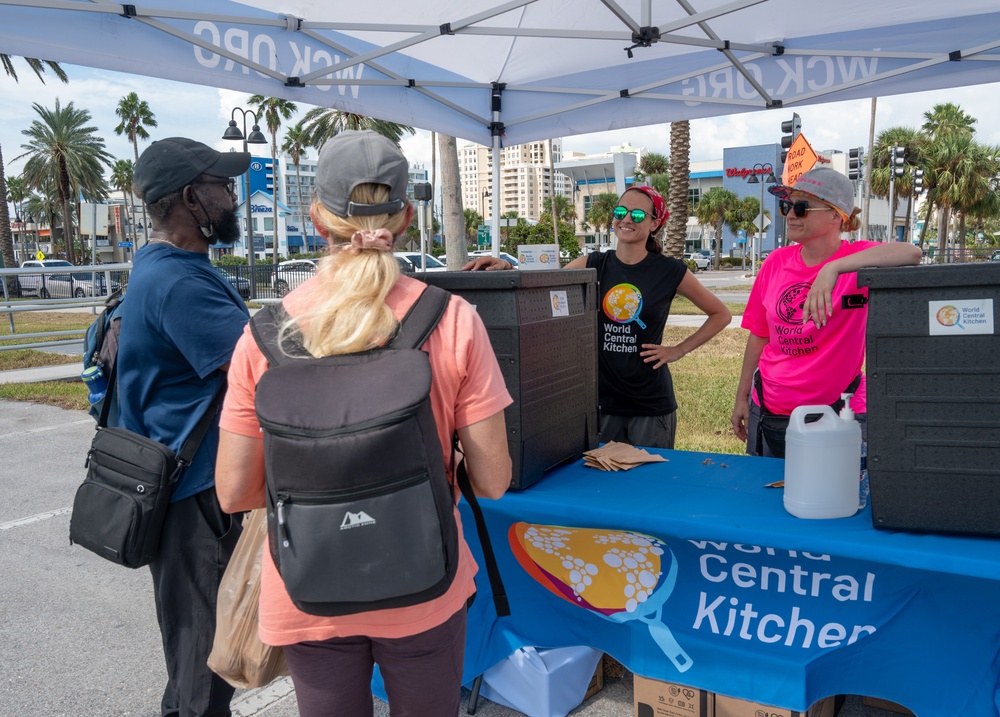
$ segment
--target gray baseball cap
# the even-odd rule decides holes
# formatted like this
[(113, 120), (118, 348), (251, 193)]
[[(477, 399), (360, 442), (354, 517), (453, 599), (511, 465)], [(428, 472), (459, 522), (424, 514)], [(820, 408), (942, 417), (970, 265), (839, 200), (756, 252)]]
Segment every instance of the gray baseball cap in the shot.
[(793, 186), (780, 185), (767, 190), (772, 194), (782, 199), (787, 199), (792, 192), (807, 194), (823, 201), (838, 209), (846, 217), (851, 217), (856, 209), (854, 202), (854, 185), (847, 177), (833, 169), (826, 167), (818, 167), (810, 170), (801, 175)]
[[(316, 192), (322, 204), (337, 216), (369, 216), (383, 214), (394, 214), (404, 210), (407, 205), (408, 162), (399, 147), (388, 138), (370, 130), (348, 130), (339, 133), (325, 142), (320, 151), (316, 173)], [(375, 205), (361, 204), (350, 201), (351, 194), (356, 187), (365, 183), (386, 185), (389, 189), (389, 202)]]
[(250, 165), (251, 155), (245, 152), (219, 152), (200, 142), (182, 137), (170, 137), (153, 142), (140, 156), (134, 170), (133, 182), (142, 193), (143, 201), (148, 205), (173, 192), (180, 190), (202, 174), (227, 178), (239, 176), (246, 172)]

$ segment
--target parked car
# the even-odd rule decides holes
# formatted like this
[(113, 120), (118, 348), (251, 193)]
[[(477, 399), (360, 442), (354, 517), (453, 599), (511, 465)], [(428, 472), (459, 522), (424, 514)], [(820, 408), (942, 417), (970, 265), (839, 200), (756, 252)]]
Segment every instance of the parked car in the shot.
[[(418, 272), (423, 271), (420, 252), (394, 252), (394, 256), (400, 261), (401, 269), (408, 273)], [(446, 271), (446, 265), (439, 259), (429, 254), (425, 254), (427, 272), (437, 272)], [(403, 262), (407, 263), (413, 268), (404, 268)]]
[(52, 298), (79, 298), (101, 296), (107, 296), (111, 293), (119, 291), (121, 287), (118, 281), (112, 279), (110, 293), (108, 289), (108, 284), (105, 274), (98, 272), (88, 272), (86, 273), (69, 273), (45, 275), (43, 284), (38, 288), (38, 296), (43, 299)]
[(710, 258), (700, 253), (688, 253), (684, 254), (684, 259), (695, 263), (695, 271), (703, 271), (708, 269), (711, 264)]
[(317, 259), (302, 259), (300, 260), (290, 260), (279, 263), (276, 271), (272, 273), (271, 286), (275, 294), (282, 297), (308, 279), (315, 275)]
[(991, 261), (996, 262), (1000, 262), (1000, 251), (995, 251), (991, 257)]
[[(23, 296), (27, 295), (40, 296), (40, 290), (45, 282), (50, 278), (47, 274), (20, 274), (17, 278), (18, 286), (18, 295)], [(31, 268), (40, 269), (46, 269), (62, 267), (70, 267), (74, 266), (68, 261), (62, 260), (45, 259), (47, 260), (32, 260), (26, 261), (21, 264), (21, 269), (27, 269)]]
[(246, 300), (250, 298), (250, 283), (249, 279), (239, 275), (236, 269), (229, 267), (223, 267), (215, 266), (215, 270), (227, 280), (237, 291), (242, 298)]

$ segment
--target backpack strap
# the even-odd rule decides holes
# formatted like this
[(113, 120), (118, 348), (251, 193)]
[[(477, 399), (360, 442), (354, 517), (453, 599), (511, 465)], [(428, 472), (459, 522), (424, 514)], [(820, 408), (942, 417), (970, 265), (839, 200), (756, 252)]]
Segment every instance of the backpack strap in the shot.
[[(436, 327), (447, 307), (451, 294), (445, 290), (432, 286), (427, 286), (402, 319), (396, 332), (385, 348), (420, 348)], [(285, 338), (286, 352), (279, 348), (278, 341), (280, 326), (290, 318), (282, 304), (273, 304), (265, 307), (256, 313), (250, 320), (251, 333), (257, 345), (268, 362), (269, 366), (277, 366), (289, 359), (289, 352), (293, 356), (311, 357), (301, 344), (292, 337)]]
[[(509, 601), (501, 577), (484, 518), (467, 473), (464, 457), (460, 457), (455, 463), (455, 475), (462, 494), (469, 506), (474, 518), (487, 573), (491, 587), (495, 609), (498, 617), (510, 616)], [(453, 440), (453, 456), (458, 455), (457, 446), (458, 438), (456, 433)]]
[[(289, 317), (282, 303), (266, 306), (255, 314), (249, 322), (252, 335), (258, 347), (267, 360), (269, 366), (276, 366), (288, 360), (289, 356), (279, 348), (278, 342), (280, 327)], [(294, 356), (302, 352), (304, 357), (310, 357), (300, 342), (289, 337), (286, 341)]]
[(410, 308), (402, 320), (396, 333), (386, 346), (390, 348), (418, 348), (422, 346), (436, 327), (447, 307), (450, 297), (450, 293), (438, 287), (428, 285)]

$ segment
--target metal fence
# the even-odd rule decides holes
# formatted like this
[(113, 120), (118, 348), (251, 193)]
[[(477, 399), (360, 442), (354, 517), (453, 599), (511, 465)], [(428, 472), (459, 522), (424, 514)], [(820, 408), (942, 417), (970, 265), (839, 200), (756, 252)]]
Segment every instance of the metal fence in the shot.
[(109, 294), (125, 290), (132, 264), (111, 264), (85, 267), (52, 266), (17, 269), (0, 269), (0, 284), (3, 300), (0, 304), (0, 314), (5, 314), (9, 333), (0, 335), (0, 350), (29, 349), (49, 349), (64, 346), (76, 346), (81, 344), (86, 328), (43, 332), (26, 332), (18, 330), (18, 324), (25, 325), (24, 317), (31, 312), (48, 311), (81, 311), (96, 315), (103, 307)]
[[(47, 349), (80, 344), (87, 329), (34, 332), (18, 331), (18, 324), (25, 325), (24, 317), (31, 312), (48, 311), (88, 311), (95, 316), (103, 308), (109, 294), (126, 290), (132, 267), (130, 263), (81, 267), (51, 266), (11, 269), (0, 269), (0, 288), (3, 292), (0, 313), (6, 315), (7, 332), (0, 335), (0, 351), (18, 349)], [(217, 266), (216, 270), (227, 280), (245, 301), (268, 303), (279, 301), (283, 296), (315, 274), (315, 260), (291, 260), (280, 264), (260, 263), (251, 268), (245, 265)]]

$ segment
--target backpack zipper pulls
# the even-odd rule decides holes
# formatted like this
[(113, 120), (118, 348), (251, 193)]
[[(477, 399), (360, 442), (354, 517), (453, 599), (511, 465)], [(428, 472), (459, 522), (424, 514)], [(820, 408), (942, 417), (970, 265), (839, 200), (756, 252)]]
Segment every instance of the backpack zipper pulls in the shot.
[(284, 511), (284, 500), (279, 500), (276, 504), (276, 512), (277, 520), (278, 536), (285, 548), (289, 547), (289, 543), (287, 535)]

